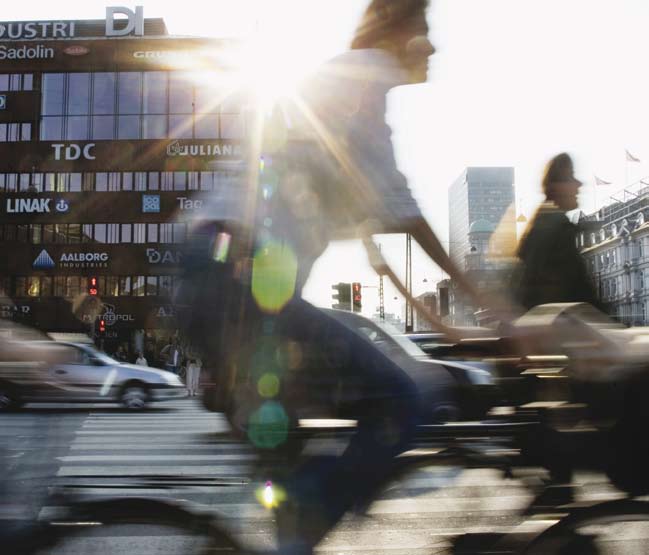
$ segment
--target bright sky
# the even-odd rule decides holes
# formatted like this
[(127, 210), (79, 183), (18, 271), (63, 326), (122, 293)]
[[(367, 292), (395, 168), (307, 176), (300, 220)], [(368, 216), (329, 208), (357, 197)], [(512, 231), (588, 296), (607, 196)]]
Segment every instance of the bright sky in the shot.
[[(540, 174), (545, 161), (564, 149), (575, 157), (577, 175), (584, 183), (580, 197), (581, 208), (588, 213), (625, 185), (649, 176), (648, 42), (649, 8), (648, 0), (434, 0), (430, 11), (431, 39), (439, 51), (431, 59), (429, 84), (397, 89), (390, 98), (389, 120), (393, 128), (397, 159), (434, 230), (444, 242), (448, 240), (447, 188), (466, 166), (515, 166), (518, 212), (529, 216), (540, 199)], [(305, 70), (345, 49), (366, 0), (141, 0), (145, 17), (163, 17), (171, 34), (203, 36), (264, 37), (269, 51)], [(378, 285), (378, 280), (367, 264), (362, 249), (355, 243), (342, 243), (329, 249), (315, 268), (305, 293), (309, 300), (327, 307), (331, 301), (331, 284), (340, 281), (360, 281), (365, 285)], [(106, 5), (136, 5), (93, 0), (3, 2), (1, 20), (104, 19)], [(413, 290), (417, 295), (442, 276), (415, 248), (413, 268)], [(403, 275), (405, 268), (405, 237), (382, 238), (381, 242), (389, 259)], [(403, 302), (386, 286), (386, 311), (401, 314)], [(375, 288), (364, 291), (364, 312), (370, 314), (378, 304)], [(594, 174), (615, 185), (597, 188), (595, 195)], [(640, 164), (625, 162), (625, 149), (641, 160)]]

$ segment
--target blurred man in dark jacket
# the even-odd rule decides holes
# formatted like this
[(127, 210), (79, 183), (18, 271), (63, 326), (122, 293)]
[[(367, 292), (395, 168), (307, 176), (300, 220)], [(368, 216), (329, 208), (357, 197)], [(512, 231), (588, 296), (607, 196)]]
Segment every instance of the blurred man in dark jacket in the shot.
[[(517, 303), (528, 309), (541, 304), (565, 302), (584, 302), (599, 306), (598, 301), (583, 260), (577, 247), (577, 227), (567, 219), (566, 212), (577, 208), (577, 195), (581, 182), (575, 178), (572, 160), (568, 154), (561, 153), (550, 160), (545, 169), (542, 186), (546, 199), (537, 210), (522, 239), (517, 254), (520, 264), (514, 286)], [(562, 447), (560, 436), (552, 430), (546, 430), (538, 445), (543, 445), (543, 456), (551, 477), (548, 487), (534, 499), (527, 512), (572, 502), (572, 466)]]
[(567, 219), (565, 213), (577, 207), (577, 195), (581, 182), (574, 177), (572, 160), (568, 154), (562, 152), (547, 163), (542, 183), (545, 201), (538, 209), (522, 238), (517, 254), (521, 263), (516, 286), (518, 303), (528, 309), (540, 304), (562, 302), (586, 302), (598, 306), (598, 301), (583, 260), (577, 248), (577, 227)]

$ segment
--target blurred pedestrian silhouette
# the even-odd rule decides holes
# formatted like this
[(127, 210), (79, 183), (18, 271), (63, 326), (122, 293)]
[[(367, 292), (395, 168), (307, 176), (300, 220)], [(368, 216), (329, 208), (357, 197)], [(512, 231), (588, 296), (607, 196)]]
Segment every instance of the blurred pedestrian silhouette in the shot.
[[(584, 302), (600, 306), (584, 263), (577, 246), (577, 226), (567, 219), (566, 213), (577, 208), (577, 195), (581, 182), (575, 178), (572, 160), (568, 154), (562, 152), (550, 160), (546, 166), (542, 181), (542, 187), (545, 199), (534, 215), (522, 239), (517, 253), (520, 265), (515, 273), (513, 287), (517, 301), (522, 307), (529, 309), (540, 304), (570, 302)], [(561, 435), (549, 428), (538, 441), (537, 446), (542, 446), (541, 458), (545, 460), (550, 473), (550, 483), (533, 501), (527, 512), (533, 512), (540, 509), (572, 502), (572, 468), (568, 455), (561, 442)]]
[(584, 262), (577, 247), (578, 227), (567, 219), (566, 212), (577, 208), (577, 195), (581, 182), (575, 178), (572, 160), (568, 154), (561, 153), (549, 161), (545, 169), (542, 184), (545, 200), (537, 210), (522, 238), (517, 254), (520, 261), (520, 265), (514, 285), (517, 303), (528, 309), (541, 304), (563, 302), (586, 302), (598, 306), (598, 301)]

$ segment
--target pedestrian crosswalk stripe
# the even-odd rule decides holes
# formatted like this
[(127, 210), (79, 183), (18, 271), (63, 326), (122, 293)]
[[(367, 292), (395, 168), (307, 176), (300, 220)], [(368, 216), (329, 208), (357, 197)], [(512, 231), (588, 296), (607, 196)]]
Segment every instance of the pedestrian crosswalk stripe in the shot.
[(87, 462), (104, 461), (108, 462), (115, 461), (131, 462), (148, 461), (166, 461), (171, 462), (188, 461), (201, 461), (254, 460), (259, 458), (251, 454), (238, 454), (234, 455), (226, 454), (219, 454), (217, 455), (85, 455), (65, 456), (57, 457), (57, 460), (64, 462)]
[(92, 476), (102, 474), (113, 476), (122, 476), (145, 475), (149, 474), (158, 475), (162, 474), (183, 476), (188, 475), (201, 475), (210, 476), (214, 478), (221, 476), (246, 476), (250, 471), (250, 465), (231, 465), (180, 465), (158, 466), (135, 465), (131, 466), (121, 465), (105, 465), (83, 466), (65, 465), (58, 470), (57, 476)]

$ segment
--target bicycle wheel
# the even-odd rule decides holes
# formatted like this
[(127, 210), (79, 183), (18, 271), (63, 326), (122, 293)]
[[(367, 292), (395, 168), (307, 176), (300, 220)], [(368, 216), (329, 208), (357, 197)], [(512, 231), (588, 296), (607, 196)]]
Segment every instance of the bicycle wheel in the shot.
[(198, 514), (177, 503), (145, 498), (125, 498), (88, 502), (74, 506), (64, 518), (54, 520), (49, 523), (47, 540), (38, 543), (49, 546), (20, 551), (30, 555), (122, 555), (126, 553), (141, 555), (225, 555), (242, 555), (244, 552), (230, 535), (217, 525), (212, 515)]
[(601, 503), (590, 507), (577, 509), (541, 534), (523, 551), (524, 555), (646, 555), (649, 551), (649, 502), (626, 500), (617, 500)]

